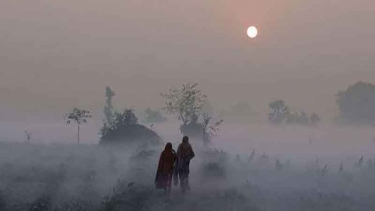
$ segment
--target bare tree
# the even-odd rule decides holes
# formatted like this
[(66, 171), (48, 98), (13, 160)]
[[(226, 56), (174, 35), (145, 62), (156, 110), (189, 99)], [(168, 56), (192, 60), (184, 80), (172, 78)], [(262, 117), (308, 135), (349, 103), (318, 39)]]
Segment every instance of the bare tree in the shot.
[(77, 139), (77, 143), (81, 142), (80, 141), (80, 126), (82, 123), (86, 123), (91, 116), (89, 111), (76, 108), (73, 108), (73, 110), (65, 115), (64, 117), (66, 120), (68, 125), (69, 124), (73, 121), (77, 123), (77, 134), (78, 132)]

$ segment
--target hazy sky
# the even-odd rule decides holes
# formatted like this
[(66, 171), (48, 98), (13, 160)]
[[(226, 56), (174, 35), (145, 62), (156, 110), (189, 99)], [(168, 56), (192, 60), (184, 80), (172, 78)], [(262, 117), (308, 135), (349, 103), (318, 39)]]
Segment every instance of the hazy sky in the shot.
[[(115, 104), (118, 108), (133, 107), (162, 106), (160, 92), (187, 82), (198, 82), (200, 86), (209, 96), (212, 106), (219, 108), (225, 108), (239, 101), (246, 101), (258, 112), (266, 112), (268, 102), (277, 98), (285, 99), (292, 108), (319, 112), (323, 115), (334, 116), (335, 112), (334, 94), (359, 80), (375, 83), (375, 0), (307, 0), (303, 1), (291, 0), (191, 0), (187, 1), (123, 0), (0, 0), (0, 117), (5, 118), (18, 114), (39, 115), (43, 112), (49, 115), (59, 115), (74, 106), (100, 111), (104, 103), (104, 87), (109, 84), (116, 92)], [(256, 39), (246, 38), (246, 27), (256, 25), (260, 33)]]

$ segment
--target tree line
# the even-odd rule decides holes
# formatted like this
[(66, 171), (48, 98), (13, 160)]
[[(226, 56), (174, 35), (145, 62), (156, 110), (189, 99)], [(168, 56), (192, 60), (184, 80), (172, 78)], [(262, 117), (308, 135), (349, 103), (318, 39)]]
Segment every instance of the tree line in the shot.
[[(187, 83), (178, 88), (172, 88), (166, 93), (160, 94), (165, 100), (165, 105), (164, 109), (170, 114), (176, 116), (180, 123), (180, 132), (193, 138), (200, 139), (205, 143), (209, 143), (213, 136), (215, 136), (223, 119), (213, 118), (210, 106), (207, 100), (208, 97), (198, 88), (198, 84)], [(100, 131), (101, 138), (101, 142), (117, 142), (123, 139), (138, 139), (141, 137), (159, 142), (160, 138), (157, 134), (145, 126), (140, 124), (137, 117), (132, 109), (125, 109), (122, 111), (115, 110), (112, 101), (115, 93), (108, 85), (105, 90), (105, 101), (103, 125)], [(339, 110), (339, 115), (335, 118), (335, 123), (342, 124), (375, 124), (375, 85), (360, 81), (350, 86), (345, 90), (339, 92), (335, 97)], [(303, 111), (295, 112), (286, 104), (284, 100), (276, 100), (268, 104), (269, 109), (268, 118), (269, 123), (275, 125), (281, 125), (285, 124), (290, 125), (317, 126), (321, 120), (317, 113), (308, 114)], [(91, 116), (89, 111), (82, 109), (75, 108), (64, 116), (69, 125), (73, 120), (77, 125), (77, 142), (79, 142), (80, 136), (80, 128), (81, 124), (86, 123)], [(153, 124), (167, 121), (160, 111), (149, 108), (145, 110), (146, 117), (143, 122)], [(249, 111), (249, 107), (241, 104), (241, 108), (247, 108), (244, 110)]]

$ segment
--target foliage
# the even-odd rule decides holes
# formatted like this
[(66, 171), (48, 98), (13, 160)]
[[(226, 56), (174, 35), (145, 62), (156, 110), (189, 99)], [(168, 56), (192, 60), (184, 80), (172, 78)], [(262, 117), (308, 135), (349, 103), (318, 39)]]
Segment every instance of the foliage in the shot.
[(108, 86), (106, 88), (105, 98), (106, 96), (106, 104), (103, 111), (105, 116), (105, 120), (107, 124), (111, 124), (113, 119), (113, 108), (112, 99), (115, 95), (114, 91)]
[(203, 131), (205, 131), (206, 138), (205, 136), (203, 140), (207, 142), (214, 136), (215, 136), (219, 129), (219, 125), (223, 122), (223, 119), (221, 119), (217, 121), (213, 121), (213, 119), (210, 115), (206, 114), (203, 114), (203, 121), (202, 125)]
[(104, 122), (100, 132), (103, 138), (104, 137), (108, 135), (108, 134), (121, 128), (125, 126), (137, 124), (138, 122), (138, 120), (133, 110), (129, 109), (126, 109), (122, 112), (115, 112), (113, 119), (110, 124), (108, 124), (105, 122)]
[(161, 143), (161, 138), (153, 131), (142, 125), (138, 124), (138, 119), (132, 109), (126, 109), (121, 112), (115, 111), (112, 104), (112, 100), (115, 95), (114, 91), (110, 87), (106, 87), (106, 105), (104, 111), (105, 118), (103, 121), (103, 125), (100, 131), (101, 138), (100, 139), (100, 144), (129, 143), (138, 141), (142, 141), (144, 143), (153, 143), (157, 144)]
[(269, 122), (273, 124), (281, 124), (286, 122), (287, 118), (290, 114), (289, 108), (286, 106), (284, 101), (282, 100), (277, 100), (270, 103), (269, 104), (270, 113), (269, 114)]
[(134, 113), (134, 111), (130, 109), (126, 109), (122, 112), (115, 112), (112, 124), (110, 126), (104, 122), (103, 126), (101, 130), (101, 139), (100, 144), (117, 143), (126, 142), (128, 143), (136, 141), (146, 141), (152, 143), (160, 143), (161, 141), (160, 137), (153, 131), (142, 125), (138, 124), (138, 119)]
[(367, 124), (375, 124), (375, 86), (374, 84), (362, 82), (360, 81), (355, 84), (350, 86), (344, 91), (340, 91), (337, 95), (336, 103), (338, 104), (339, 110), (339, 120), (346, 123)]
[(67, 124), (70, 124), (72, 120), (73, 121), (77, 123), (78, 131), (77, 139), (77, 143), (79, 143), (80, 139), (80, 126), (82, 123), (86, 123), (91, 116), (89, 111), (88, 110), (84, 110), (76, 108), (72, 108), (74, 109), (69, 113), (68, 113), (64, 116), (67, 122)]
[(86, 123), (89, 118), (91, 118), (90, 112), (88, 110), (84, 110), (76, 108), (73, 108), (73, 110), (65, 115), (65, 117), (67, 120), (67, 124), (70, 124), (72, 120), (73, 121), (74, 121), (79, 125), (83, 123)]
[(145, 120), (145, 122), (152, 123), (161, 123), (167, 121), (167, 119), (162, 115), (160, 111), (149, 109), (151, 108), (149, 108), (145, 110), (146, 115)]
[(316, 113), (312, 113), (309, 117), (307, 113), (306, 113), (302, 111), (300, 112), (295, 112), (291, 113), (288, 106), (287, 106), (283, 100), (276, 100), (278, 101), (271, 102), (269, 105), (270, 110), (269, 117), (269, 122), (273, 124), (295, 124), (307, 126), (315, 126), (320, 122), (320, 118)]
[(205, 103), (207, 96), (202, 93), (201, 90), (197, 89), (197, 83), (193, 84), (183, 84), (181, 89), (170, 89), (169, 93), (165, 94), (161, 94), (166, 100), (166, 110), (171, 114), (178, 114), (178, 119), (182, 121), (186, 125), (194, 121), (194, 117), (200, 117), (202, 108)]
[(169, 93), (165, 94), (161, 94), (166, 100), (166, 110), (171, 114), (177, 114), (180, 121), (181, 121), (180, 130), (182, 134), (198, 139), (203, 139), (204, 143), (209, 142), (213, 135), (218, 131), (218, 127), (224, 120), (220, 120), (213, 123), (211, 115), (202, 112), (205, 107), (210, 107), (206, 102), (207, 96), (202, 93), (201, 90), (197, 89), (197, 83), (193, 84), (183, 84), (181, 89), (170, 89)]

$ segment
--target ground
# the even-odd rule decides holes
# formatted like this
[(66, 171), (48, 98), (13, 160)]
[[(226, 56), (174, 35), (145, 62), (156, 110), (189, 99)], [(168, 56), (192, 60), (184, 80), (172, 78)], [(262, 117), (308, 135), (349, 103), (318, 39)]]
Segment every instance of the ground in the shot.
[(101, 211), (132, 210), (137, 211), (188, 210), (209, 211), (213, 210), (274, 211), (315, 210), (319, 211), (368, 210), (375, 210), (375, 164), (366, 159), (361, 165), (355, 160), (351, 163), (345, 163), (343, 171), (333, 166), (327, 166), (319, 160), (312, 160), (306, 164), (281, 159), (277, 165), (272, 155), (255, 154), (251, 160), (248, 155), (239, 154), (239, 156), (210, 148), (196, 150), (197, 157), (192, 161), (191, 178), (192, 191), (184, 195), (180, 191), (178, 187), (173, 187), (171, 197), (166, 197), (162, 191), (155, 190), (153, 182), (155, 174), (158, 156), (163, 147), (150, 149), (116, 149), (97, 146), (79, 145), (43, 145), (0, 143), (0, 210), (10, 211), (27, 210), (39, 211), (46, 210), (75, 210)]

